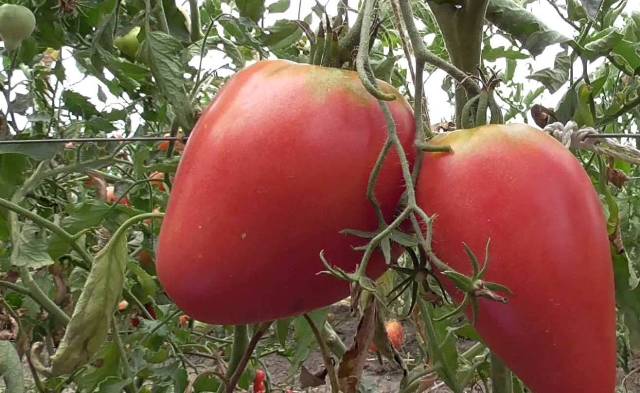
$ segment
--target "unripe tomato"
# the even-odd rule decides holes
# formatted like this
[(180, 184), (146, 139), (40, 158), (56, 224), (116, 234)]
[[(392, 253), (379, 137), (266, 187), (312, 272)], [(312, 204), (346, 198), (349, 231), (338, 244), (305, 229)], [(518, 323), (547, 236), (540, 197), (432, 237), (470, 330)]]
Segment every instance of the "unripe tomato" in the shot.
[(136, 57), (139, 47), (139, 42), (137, 37), (141, 30), (140, 26), (136, 26), (131, 29), (127, 34), (123, 36), (119, 36), (114, 39), (114, 44), (123, 54), (132, 59)]
[[(191, 135), (178, 168), (160, 235), (157, 262), (158, 276), (168, 295), (187, 313), (196, 319), (215, 324), (244, 324), (287, 317), (328, 305), (349, 295), (349, 283), (318, 272), (326, 270), (319, 256), (323, 249), (328, 262), (353, 272), (363, 253), (352, 248), (367, 243), (364, 239), (339, 233), (344, 229), (377, 230), (377, 217), (365, 194), (370, 173), (387, 137), (386, 121), (376, 99), (366, 92), (355, 72), (277, 60), (260, 62), (236, 74), (199, 119)], [(404, 188), (397, 155), (393, 149), (384, 165), (379, 178), (376, 194), (387, 220), (391, 220)], [(379, 82), (382, 89), (399, 97), (389, 103), (402, 143), (413, 160), (414, 119), (410, 106), (391, 85)], [(368, 273), (375, 278), (385, 270), (382, 254), (375, 253)]]
[(11, 50), (15, 50), (20, 45), (22, 41), (30, 36), (35, 29), (36, 23), (35, 17), (31, 10), (21, 5), (9, 4), (3, 4), (0, 8), (0, 36), (3, 40), (6, 49)]
[[(577, 159), (553, 138), (528, 125), (486, 125), (477, 129), (456, 131), (434, 138), (433, 145), (451, 145), (453, 153), (434, 153), (426, 155), (417, 184), (417, 202), (430, 214), (436, 214), (433, 231), (433, 248), (438, 257), (458, 271), (470, 275), (472, 270), (470, 260), (463, 248), (463, 242), (467, 243), (481, 262), (485, 256), (485, 245), (490, 238), (488, 273), (484, 279), (505, 285), (513, 292), (507, 305), (481, 298), (475, 327), (491, 349), (536, 393), (614, 393), (616, 377), (616, 321), (612, 264), (603, 208), (588, 176)], [(446, 289), (460, 302), (462, 294), (445, 278)]]

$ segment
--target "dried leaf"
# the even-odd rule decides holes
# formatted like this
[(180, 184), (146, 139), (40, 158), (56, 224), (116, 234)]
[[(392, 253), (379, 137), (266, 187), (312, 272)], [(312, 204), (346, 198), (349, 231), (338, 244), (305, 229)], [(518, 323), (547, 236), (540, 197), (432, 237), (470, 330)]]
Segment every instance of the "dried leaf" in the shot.
[(359, 323), (354, 341), (352, 345), (342, 358), (340, 364), (338, 372), (338, 377), (341, 391), (345, 393), (356, 393), (360, 382), (364, 365), (368, 355), (368, 350), (374, 338), (376, 321), (378, 312), (378, 303), (374, 296), (369, 296), (367, 305), (364, 309), (363, 315)]
[(128, 258), (126, 230), (119, 230), (109, 242), (96, 256), (95, 260), (64, 336), (56, 353), (52, 358), (52, 375), (68, 374), (90, 361), (93, 356), (104, 342), (106, 338), (113, 313), (121, 297), (124, 280), (126, 264)]

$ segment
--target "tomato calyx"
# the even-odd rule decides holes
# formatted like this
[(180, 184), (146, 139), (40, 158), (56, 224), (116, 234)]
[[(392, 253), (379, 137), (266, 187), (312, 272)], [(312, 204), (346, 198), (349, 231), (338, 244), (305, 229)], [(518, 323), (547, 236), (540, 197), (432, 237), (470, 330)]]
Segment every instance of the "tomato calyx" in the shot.
[(473, 271), (471, 276), (467, 276), (454, 270), (445, 270), (440, 273), (450, 279), (455, 285), (460, 290), (464, 293), (463, 301), (452, 311), (436, 319), (437, 320), (445, 320), (457, 314), (465, 308), (470, 305), (472, 312), (471, 321), (472, 325), (477, 319), (478, 307), (477, 298), (483, 298), (505, 304), (508, 303), (508, 298), (499, 294), (501, 292), (510, 295), (512, 294), (511, 290), (504, 285), (493, 282), (485, 281), (484, 278), (488, 270), (489, 262), (489, 251), (490, 239), (485, 246), (485, 257), (481, 267), (477, 257), (466, 243), (463, 243), (465, 251), (471, 262)]

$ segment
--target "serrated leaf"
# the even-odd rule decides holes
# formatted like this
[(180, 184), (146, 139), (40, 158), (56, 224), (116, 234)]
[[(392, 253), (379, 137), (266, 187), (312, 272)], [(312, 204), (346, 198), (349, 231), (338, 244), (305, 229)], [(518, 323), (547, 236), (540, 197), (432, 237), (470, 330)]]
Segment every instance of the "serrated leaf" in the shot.
[(27, 267), (37, 269), (46, 266), (52, 265), (54, 262), (48, 252), (48, 246), (45, 231), (34, 224), (30, 223), (22, 223), (18, 239), (13, 248), (11, 257), (11, 261), (14, 266)]
[(71, 90), (65, 90), (62, 94), (62, 99), (64, 103), (64, 108), (73, 114), (84, 118), (88, 119), (94, 116), (97, 116), (99, 112), (96, 109), (94, 105), (90, 103), (89, 99), (81, 94)]
[(143, 45), (142, 51), (145, 62), (149, 67), (158, 87), (163, 95), (172, 106), (176, 114), (179, 123), (185, 130), (190, 130), (193, 125), (193, 113), (191, 107), (191, 102), (187, 96), (183, 71), (184, 67), (178, 54), (183, 51), (183, 46), (175, 37), (162, 32), (154, 31), (152, 32), (147, 32)]
[(90, 361), (105, 341), (114, 311), (121, 297), (124, 282), (126, 265), (128, 259), (126, 230), (118, 230), (107, 244), (96, 256), (90, 272), (59, 347), (52, 358), (52, 375), (59, 375), (68, 374)]
[(624, 35), (615, 28), (611, 27), (600, 32), (588, 43), (584, 45), (585, 52), (584, 54), (588, 59), (593, 60), (603, 56), (607, 56), (621, 41)]
[(568, 81), (571, 65), (571, 57), (563, 53), (561, 53), (556, 56), (554, 63), (554, 68), (546, 68), (536, 72), (528, 78), (541, 82), (551, 93), (554, 93)]
[(550, 28), (534, 15), (521, 6), (517, 2), (510, 0), (490, 0), (486, 15), (487, 20), (502, 30), (508, 33), (519, 41), (535, 56), (541, 53), (548, 46), (559, 43), (568, 43), (571, 39)]

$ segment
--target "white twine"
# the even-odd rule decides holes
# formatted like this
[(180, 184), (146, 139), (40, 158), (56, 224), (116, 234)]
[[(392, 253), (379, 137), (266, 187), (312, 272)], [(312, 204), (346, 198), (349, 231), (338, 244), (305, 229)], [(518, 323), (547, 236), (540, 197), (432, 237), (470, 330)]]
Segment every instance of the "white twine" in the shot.
[(562, 143), (566, 148), (575, 149), (583, 149), (592, 150), (595, 145), (600, 141), (596, 138), (589, 138), (590, 135), (598, 134), (597, 130), (591, 127), (579, 128), (576, 122), (570, 121), (564, 125), (560, 122), (551, 123), (544, 127), (543, 131), (547, 133)]

